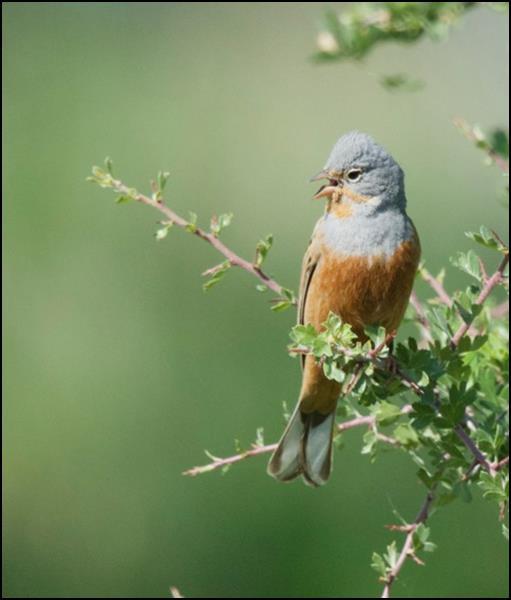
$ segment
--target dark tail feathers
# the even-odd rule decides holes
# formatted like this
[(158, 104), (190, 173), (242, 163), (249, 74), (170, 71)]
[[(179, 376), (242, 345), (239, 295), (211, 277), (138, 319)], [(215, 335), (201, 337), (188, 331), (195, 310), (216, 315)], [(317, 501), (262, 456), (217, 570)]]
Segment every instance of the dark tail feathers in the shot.
[(289, 481), (301, 474), (306, 483), (313, 486), (323, 485), (328, 479), (331, 471), (332, 461), (332, 441), (336, 410), (324, 415), (316, 411), (311, 413), (305, 413), (300, 410), (300, 404), (298, 404), (289, 421), (279, 443), (268, 464), (268, 473), (280, 481)]

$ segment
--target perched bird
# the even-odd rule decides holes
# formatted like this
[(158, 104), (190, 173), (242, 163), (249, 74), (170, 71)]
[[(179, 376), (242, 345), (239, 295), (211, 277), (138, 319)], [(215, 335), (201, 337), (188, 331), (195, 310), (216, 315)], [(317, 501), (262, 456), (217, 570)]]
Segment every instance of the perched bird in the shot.
[[(355, 131), (343, 135), (334, 146), (323, 170), (310, 181), (326, 179), (326, 183), (313, 198), (327, 198), (326, 211), (316, 224), (302, 266), (298, 310), (298, 323), (312, 325), (319, 331), (330, 311), (351, 325), (360, 340), (365, 341), (364, 328), (371, 325), (384, 326), (389, 333), (395, 331), (401, 322), (408, 303), (420, 257), (420, 243), (416, 229), (407, 214), (403, 171), (394, 159), (368, 135)], [(332, 460), (332, 442), (337, 402), (341, 391), (340, 383), (326, 378), (321, 367), (310, 354), (302, 362), (303, 369), (302, 384), (298, 402), (279, 443), (269, 462), (268, 472), (278, 480), (289, 481), (301, 474), (305, 482), (314, 486), (324, 484), (330, 476)]]

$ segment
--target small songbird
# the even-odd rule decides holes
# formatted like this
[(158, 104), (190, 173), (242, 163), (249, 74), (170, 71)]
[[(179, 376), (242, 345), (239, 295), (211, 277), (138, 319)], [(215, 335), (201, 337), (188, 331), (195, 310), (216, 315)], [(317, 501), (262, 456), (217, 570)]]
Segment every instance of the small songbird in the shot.
[[(330, 312), (339, 315), (343, 322), (349, 323), (360, 341), (365, 341), (364, 328), (371, 325), (383, 326), (390, 333), (398, 328), (408, 303), (420, 257), (420, 243), (416, 229), (407, 214), (403, 171), (394, 159), (368, 135), (360, 132), (350, 132), (341, 137), (334, 146), (323, 170), (310, 181), (326, 179), (326, 183), (313, 198), (327, 198), (325, 213), (316, 224), (302, 264), (298, 310), (298, 323), (311, 324), (319, 331)], [(302, 384), (298, 402), (279, 443), (269, 462), (268, 472), (278, 480), (289, 481), (301, 474), (307, 484), (317, 486), (326, 483), (331, 471), (333, 435), (337, 403), (342, 388), (338, 382), (327, 379), (321, 367), (310, 354), (302, 360), (303, 371)]]

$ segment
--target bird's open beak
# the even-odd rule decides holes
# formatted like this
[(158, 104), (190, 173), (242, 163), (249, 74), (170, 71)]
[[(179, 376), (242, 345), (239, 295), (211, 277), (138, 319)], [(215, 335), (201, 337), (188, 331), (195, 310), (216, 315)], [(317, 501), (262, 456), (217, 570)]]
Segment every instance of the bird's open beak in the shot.
[(312, 182), (317, 181), (323, 179), (327, 179), (329, 175), (328, 171), (327, 171), (324, 169), (318, 173), (312, 177), (311, 177), (309, 181)]
[(339, 186), (337, 185), (323, 185), (313, 197), (313, 199), (317, 199), (316, 200), (324, 198), (330, 198), (337, 190), (338, 192)]
[(331, 197), (340, 184), (337, 180), (333, 178), (333, 173), (332, 173), (324, 169), (318, 173), (310, 179), (310, 183), (316, 181), (323, 179), (328, 179), (328, 184), (323, 185), (313, 197), (313, 199), (318, 199), (327, 198)]

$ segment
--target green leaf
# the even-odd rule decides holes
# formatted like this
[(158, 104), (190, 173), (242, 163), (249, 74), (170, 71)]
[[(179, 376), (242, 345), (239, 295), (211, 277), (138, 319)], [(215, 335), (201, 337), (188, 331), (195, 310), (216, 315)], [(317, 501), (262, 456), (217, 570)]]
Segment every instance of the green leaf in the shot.
[(260, 427), (256, 429), (256, 436), (255, 445), (260, 447), (265, 445), (264, 444), (264, 427)]
[(300, 324), (293, 327), (290, 333), (290, 336), (294, 343), (299, 346), (312, 346), (312, 345), (318, 334), (318, 333), (312, 324), (302, 325)]
[[(503, 158), (508, 159), (509, 157), (509, 141), (508, 132), (499, 128), (497, 128), (490, 132), (489, 137), (489, 143), (493, 151), (494, 152)], [(509, 3), (505, 3), (506, 5)]]
[(489, 229), (483, 225), (480, 229), (479, 233), (473, 232), (465, 232), (465, 234), (468, 238), (485, 247), (490, 249), (497, 250), (501, 252), (505, 251), (506, 247), (501, 244), (495, 237)]
[(226, 260), (217, 267), (212, 274), (209, 280), (204, 283), (202, 287), (204, 291), (207, 291), (217, 284), (224, 276), (225, 274), (232, 266), (229, 260)]
[(378, 346), (383, 343), (386, 337), (387, 333), (383, 326), (365, 326), (365, 332), (366, 334), (372, 342), (374, 347)]
[(385, 555), (385, 559), (390, 567), (393, 568), (395, 567), (398, 559), (398, 554), (396, 541), (394, 541), (389, 545), (387, 547), (387, 552)]
[(421, 374), (421, 376), (418, 382), (417, 382), (420, 387), (426, 387), (430, 382), (430, 378), (427, 372), (426, 371), (422, 371)]
[(97, 184), (101, 187), (106, 188), (110, 188), (114, 187), (114, 181), (112, 175), (108, 172), (98, 166), (94, 166), (92, 169), (92, 176), (88, 177), (87, 180)]
[(333, 354), (333, 350), (328, 342), (325, 338), (324, 334), (320, 334), (315, 339), (312, 344), (312, 353), (318, 358), (324, 356), (331, 357)]
[(104, 162), (108, 173), (113, 176), (113, 163), (110, 157), (106, 157)]
[(173, 225), (173, 222), (166, 222), (168, 223), (164, 223), (162, 227), (156, 231), (155, 235), (156, 241), (160, 241), (166, 238), (170, 229)]
[(432, 552), (438, 547), (434, 543), (429, 540), (430, 531), (429, 527), (427, 527), (422, 523), (416, 527), (413, 536), (414, 546), (414, 550), (417, 551), (422, 550), (428, 552)]
[(401, 411), (400, 407), (387, 401), (383, 400), (373, 409), (373, 413), (378, 423), (384, 426), (391, 424), (397, 420), (401, 415)]
[(333, 360), (327, 361), (323, 364), (323, 371), (325, 375), (328, 379), (336, 381), (340, 383), (343, 383), (346, 377), (345, 371), (338, 365), (337, 361)]
[(197, 230), (197, 221), (198, 217), (196, 213), (189, 211), (189, 220), (187, 224), (185, 226), (185, 230), (191, 233), (195, 233)]
[(494, 479), (487, 471), (482, 471), (479, 476), (478, 486), (481, 488), (484, 498), (490, 500), (495, 500), (498, 502), (507, 502), (507, 495), (505, 487), (502, 484), (502, 476), (499, 472)]
[(170, 175), (170, 173), (165, 171), (159, 171), (157, 175), (157, 179), (158, 187), (160, 194), (163, 192), (167, 182)]
[(105, 177), (107, 174), (103, 169), (97, 166), (93, 166), (92, 168), (92, 172), (93, 176), (100, 179)]
[(463, 320), (467, 324), (471, 324), (474, 320), (480, 313), (483, 307), (479, 304), (472, 304), (469, 311), (465, 308), (459, 301), (455, 300), (454, 304)]
[(393, 432), (393, 436), (402, 446), (412, 448), (417, 446), (419, 442), (419, 437), (417, 433), (410, 423), (401, 423), (396, 426)]
[(363, 440), (364, 444), (361, 450), (361, 454), (365, 455), (367, 454), (371, 456), (372, 460), (374, 460), (376, 453), (376, 445), (378, 440), (376, 432), (372, 429), (369, 429), (363, 436)]
[(256, 246), (256, 254), (254, 262), (255, 266), (259, 268), (261, 267), (268, 254), (268, 253), (272, 246), (273, 242), (273, 238), (272, 234), (268, 234), (264, 239), (259, 241)]
[(217, 237), (221, 232), (221, 231), (230, 225), (232, 221), (233, 217), (233, 213), (225, 213), (227, 214), (222, 214), (218, 217), (213, 217), (211, 220), (211, 224), (210, 228), (212, 233)]
[(115, 202), (118, 204), (128, 203), (128, 202), (132, 201), (132, 198), (131, 197), (127, 195), (121, 194), (116, 198)]
[[(293, 307), (296, 302), (294, 294), (292, 291), (282, 287), (282, 295), (271, 305), (271, 310), (275, 312), (279, 312)], [(293, 334), (294, 329), (301, 326), (299, 325), (294, 327), (290, 334), (292, 339), (294, 339)], [(264, 291), (265, 286), (261, 286), (261, 290), (260, 288), (259, 291)], [(300, 329), (297, 329), (297, 335), (300, 335)]]
[(271, 305), (270, 309), (275, 312), (280, 312), (288, 309), (292, 307), (294, 303), (292, 303), (287, 300), (281, 300)]
[(282, 288), (282, 293), (284, 297), (288, 300), (293, 303), (296, 303), (296, 298), (294, 292), (291, 290), (286, 288)]
[(433, 40), (445, 39), (455, 21), (477, 3), (447, 2), (424, 3), (418, 2), (405, 2), (363, 3), (352, 3), (349, 9), (345, 9), (339, 14), (330, 10), (326, 12), (324, 19), (324, 29), (318, 37), (317, 47), (319, 51), (313, 58), (323, 61), (339, 59), (362, 59), (375, 45), (395, 40), (410, 43), (427, 34)]
[(418, 347), (417, 342), (414, 337), (409, 337), (408, 340), (408, 348), (414, 353), (418, 351)]
[(453, 258), (452, 256), (450, 260), (453, 265), (457, 267), (464, 272), (473, 277), (479, 281), (481, 280), (480, 266), (478, 257), (471, 249), (468, 253), (458, 252)]
[(383, 579), (386, 575), (387, 571), (387, 567), (383, 557), (379, 554), (373, 551), (372, 558), (371, 566)]
[(434, 481), (429, 473), (424, 468), (420, 468), (417, 473), (417, 475), (421, 481), (425, 484), (428, 489), (431, 489), (434, 483)]

